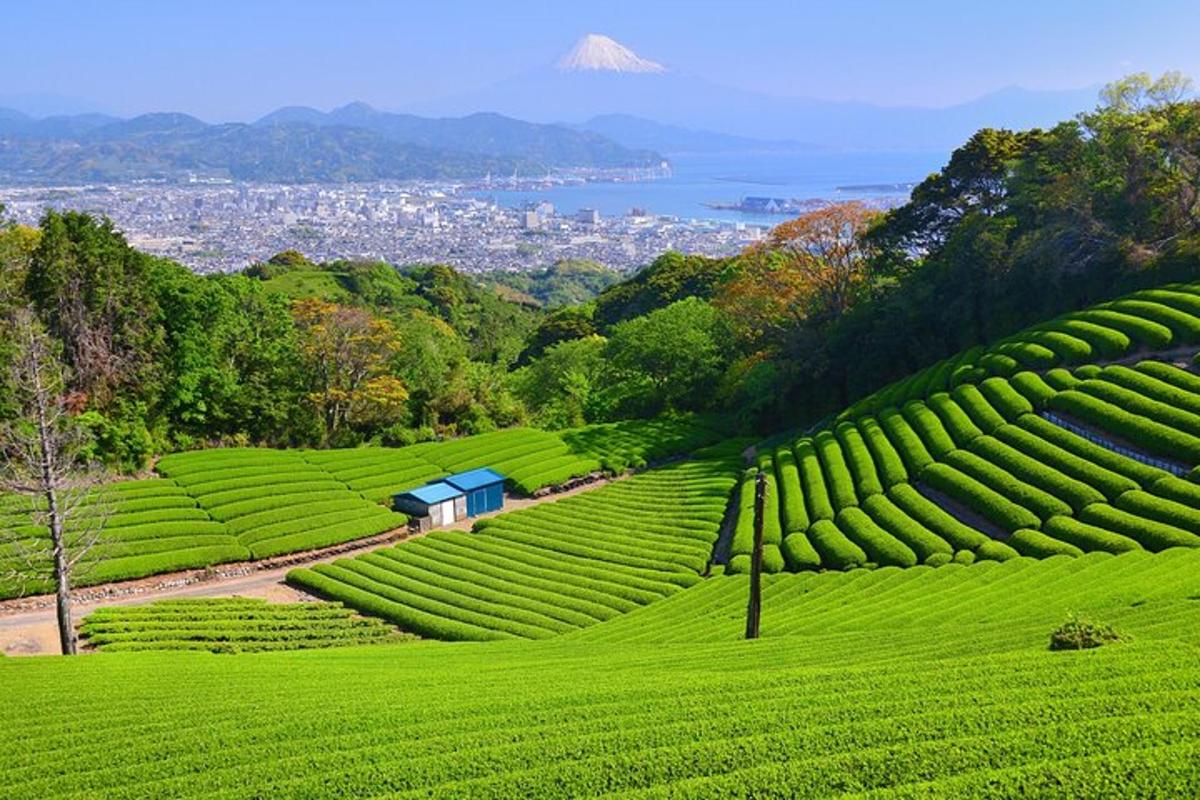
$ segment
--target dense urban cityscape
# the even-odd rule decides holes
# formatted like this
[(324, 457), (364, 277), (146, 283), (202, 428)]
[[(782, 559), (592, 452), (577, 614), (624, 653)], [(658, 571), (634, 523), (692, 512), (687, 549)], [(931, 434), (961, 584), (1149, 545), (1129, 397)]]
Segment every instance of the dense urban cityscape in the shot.
[(590, 259), (619, 270), (633, 270), (669, 249), (714, 256), (733, 254), (763, 236), (766, 224), (661, 217), (635, 208), (621, 216), (605, 216), (592, 209), (560, 209), (545, 201), (526, 208), (504, 208), (489, 198), (479, 185), (433, 182), (284, 185), (282, 184), (196, 182), (0, 188), (0, 201), (11, 219), (34, 225), (46, 208), (81, 210), (109, 217), (137, 248), (178, 260), (199, 273), (237, 270), (291, 247), (316, 260), (379, 259), (396, 264), (439, 262), (467, 271), (536, 269), (567, 259)]

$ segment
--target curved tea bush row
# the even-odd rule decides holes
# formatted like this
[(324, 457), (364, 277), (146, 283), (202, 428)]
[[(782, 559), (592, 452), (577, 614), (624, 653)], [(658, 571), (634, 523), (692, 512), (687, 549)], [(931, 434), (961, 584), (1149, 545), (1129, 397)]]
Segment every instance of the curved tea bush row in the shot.
[(933, 411), (941, 421), (947, 433), (949, 433), (955, 447), (966, 447), (976, 438), (984, 434), (981, 430), (964, 410), (947, 393), (936, 393), (930, 397), (926, 403), (927, 407)]
[(901, 407), (910, 400), (924, 400), (939, 392), (947, 392), (965, 384), (977, 384), (989, 377), (1010, 377), (1022, 370), (1045, 371), (1059, 366), (1122, 358), (1140, 349), (1163, 350), (1176, 346), (1200, 343), (1200, 307), (1196, 302), (1196, 283), (1142, 291), (1037, 325), (985, 347), (979, 346), (934, 364), (857, 401), (840, 416), (839, 420), (851, 419), (867, 414), (876, 414), (890, 406)]
[(394, 642), (404, 639), (395, 629), (377, 619), (361, 617), (340, 604), (319, 602), (282, 604), (271, 604), (255, 598), (169, 600), (134, 606), (111, 606), (98, 609), (87, 616), (80, 627), (80, 634), (89, 646), (105, 651), (184, 650), (203, 650), (226, 653), (305, 649)]
[(599, 460), (568, 454), (532, 464), (526, 468), (511, 470), (506, 475), (511, 485), (517, 492), (527, 495), (532, 495), (541, 488), (564, 484), (574, 478), (586, 476), (600, 470), (602, 466)]
[[(96, 542), (73, 571), (72, 584), (80, 587), (143, 577), (161, 572), (195, 568), (250, 558), (249, 550), (219, 522), (212, 519), (183, 488), (170, 479), (128, 480), (97, 487), (88, 494), (68, 518), (68, 536), (81, 536)], [(4, 498), (4, 507), (14, 510), (0, 520), (5, 531), (14, 531), (26, 537), (19, 550), (0, 548), (0, 598), (49, 592), (53, 589), (48, 533), (39, 511), (22, 498)]]
[[(384, 619), (421, 636), (443, 639), (544, 638), (593, 624), (696, 584), (706, 569), (738, 471), (738, 457), (731, 453), (722, 457), (682, 461), (556, 501), (478, 521), (472, 534), (438, 531), (371, 554), (290, 572), (288, 581)], [(782, 568), (781, 533), (777, 520), (769, 561)]]
[(845, 509), (839, 513), (836, 522), (840, 530), (852, 541), (861, 548), (871, 562), (881, 566), (896, 566), (905, 567), (916, 566), (918, 558), (911, 548), (880, 526), (863, 510), (855, 507)]
[(86, 566), (78, 572), (82, 582), (77, 581), (77, 585), (90, 585), (139, 578), (158, 573), (200, 568), (230, 562), (247, 560), (250, 556), (247, 548), (231, 538), (228, 543), (193, 547), (188, 547), (181, 542), (177, 549), (145, 555), (105, 559)]
[(698, 415), (686, 414), (647, 420), (633, 420), (597, 424), (560, 432), (560, 437), (571, 451), (581, 456), (597, 460), (605, 470), (619, 473), (631, 468), (643, 468), (648, 464), (672, 456), (686, 454), (724, 438), (723, 426), (715, 419)]
[(1120, 406), (1081, 391), (1069, 390), (1058, 393), (1051, 402), (1051, 407), (1125, 439), (1155, 454), (1169, 458), (1177, 458), (1192, 464), (1200, 463), (1200, 438), (1149, 417), (1132, 412)]
[[(1055, 368), (1042, 377), (1025, 371), (1009, 379), (994, 377), (905, 404), (902, 411), (886, 407), (878, 415), (840, 421), (775, 453), (774, 473), (785, 478), (779, 482), (782, 531), (806, 535), (781, 552), (789, 569), (812, 569), (813, 553), (822, 568), (843, 569), (864, 564), (910, 564), (911, 557), (872, 547), (879, 533), (847, 508), (863, 508), (869, 520), (913, 553), (917, 562), (937, 565), (951, 561), (1010, 559), (1020, 553), (1040, 555), (1200, 546), (1200, 485), (1172, 476), (1160, 463), (1109, 442), (1120, 437), (1193, 466), (1200, 457), (1200, 449), (1188, 450), (1193, 430), (1200, 430), (1200, 377), (1165, 363), (1146, 361), (1134, 367), (1085, 365), (1073, 373)], [(1100, 435), (1087, 439), (1060, 417), (1037, 415), (1038, 407), (1077, 410), (1076, 418), (1095, 427)], [(836, 523), (814, 532), (811, 526), (822, 519)], [(1079, 333), (1096, 333), (1080, 326), (1067, 326)], [(1011, 545), (1002, 540), (1022, 532)], [(846, 537), (862, 556), (841, 541)]]
[(389, 503), (393, 495), (447, 475), (447, 471), (421, 457), (420, 453), (429, 450), (429, 444), (401, 448), (367, 447), (339, 450), (306, 452), (304, 456), (307, 462), (320, 468), (369, 500), (383, 504)]
[(813, 437), (813, 441), (829, 495), (834, 511), (840, 511), (845, 508), (857, 506), (858, 500), (854, 482), (846, 459), (839, 442), (831, 432), (823, 431)]
[(800, 482), (809, 518), (812, 522), (834, 519), (835, 511), (826, 484), (820, 460), (812, 440), (803, 438), (795, 446), (795, 456), (798, 465)]
[[(939, 554), (944, 555), (947, 562), (953, 556), (954, 547), (919, 521), (907, 513), (886, 495), (876, 495), (864, 501), (863, 508), (879, 526), (912, 551), (917, 561), (928, 563), (940, 561)], [(903, 566), (911, 564), (899, 564)]]
[[(780, 497), (781, 526), (785, 535), (806, 532), (810, 525), (810, 521), (800, 480), (800, 474), (795, 453), (788, 447), (781, 447), (774, 453), (774, 465), (776, 472), (776, 484)], [(744, 497), (741, 504), (740, 508), (744, 508)]]
[(984, 516), (1000, 527), (1010, 531), (1028, 527), (1038, 528), (1042, 520), (1034, 512), (1010, 499), (986, 484), (946, 463), (933, 464), (923, 473), (922, 480), (932, 488), (951, 497)]
[(857, 426), (863, 438), (875, 467), (883, 489), (889, 489), (908, 480), (909, 475), (904, 461), (896, 446), (888, 439), (888, 434), (876, 419), (869, 417), (857, 420)]
[(925, 449), (932, 459), (940, 460), (957, 448), (955, 442), (945, 428), (941, 419), (924, 403), (913, 401), (906, 404), (902, 410), (903, 415), (922, 442)]
[(377, 455), (368, 447), (353, 451), (333, 451), (316, 456), (295, 451), (275, 451), (256, 449), (233, 449), (182, 454), (165, 458), (159, 468), (170, 474), (178, 472), (185, 487), (214, 518), (223, 521), (227, 530), (256, 560), (304, 550), (317, 549), (373, 536), (402, 527), (407, 519), (380, 506), (352, 490), (327, 469), (354, 466), (363, 456), (374, 459)]
[[(1019, 641), (1044, 649), (1048, 631), (1072, 613), (1102, 619), (1125, 628), (1123, 620), (1134, 626), (1139, 615), (1158, 616), (1177, 634), (1195, 640), (1188, 626), (1200, 625), (1200, 608), (1193, 599), (1200, 550), (1176, 549), (1157, 554), (1137, 550), (1114, 555), (1104, 552), (1080, 553), (1078, 549), (1037, 531), (1021, 530), (1010, 540), (1034, 556), (962, 566), (925, 567), (763, 576), (762, 640), (800, 636), (818, 648), (838, 634), (856, 637), (864, 657), (902, 629), (910, 636), (925, 631), (959, 653), (977, 652), (978, 639), (989, 626), (1008, 647)], [(699, 586), (596, 627), (569, 635), (570, 640), (610, 645), (627, 642), (654, 644), (735, 641), (743, 635), (747, 586), (744, 576), (713, 578)], [(1142, 601), (1131, 607), (1131, 597)]]
[(1022, 555), (1035, 558), (1048, 558), (1058, 555), (1076, 557), (1084, 555), (1084, 550), (1072, 543), (1055, 538), (1040, 531), (1029, 529), (1019, 529), (1006, 542)]
[(868, 555), (858, 544), (853, 541), (831, 520), (819, 520), (810, 527), (807, 537), (814, 550), (819, 556), (822, 565), (830, 568), (843, 570), (865, 565), (869, 559)]
[(883, 492), (883, 487), (876, 469), (873, 456), (857, 426), (849, 422), (837, 426), (835, 430), (837, 441), (844, 456), (844, 462), (849, 467), (855, 492), (858, 498), (865, 499)]

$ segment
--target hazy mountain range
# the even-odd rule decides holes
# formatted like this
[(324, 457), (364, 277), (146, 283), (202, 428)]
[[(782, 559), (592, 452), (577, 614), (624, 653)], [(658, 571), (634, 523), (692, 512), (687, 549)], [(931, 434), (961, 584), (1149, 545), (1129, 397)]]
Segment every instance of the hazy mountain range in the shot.
[[(675, 71), (604, 36), (590, 33), (554, 64), (469, 92), (393, 113), (355, 102), (326, 112), (307, 107), (283, 107), (253, 122), (210, 124), (182, 113), (152, 113), (125, 120), (96, 112), (40, 116), (0, 107), (0, 181), (113, 181), (198, 175), (248, 180), (319, 181), (478, 177), (486, 173), (538, 175), (557, 167), (647, 167), (680, 153), (832, 149), (950, 151), (982, 126), (1021, 128), (1051, 125), (1095, 105), (1096, 90), (1034, 91), (1013, 87), (946, 108), (895, 107), (772, 96), (729, 87)], [(53, 97), (6, 95), (26, 99), (25, 107), (64, 108), (70, 102)]]
[(490, 173), (540, 175), (555, 167), (644, 167), (660, 165), (664, 158), (655, 151), (627, 148), (598, 133), (559, 125), (529, 123), (487, 112), (454, 119), (430, 119), (378, 111), (360, 102), (327, 113), (299, 106), (280, 109), (255, 122), (211, 125), (183, 113), (155, 113), (124, 120), (96, 113), (35, 119), (8, 109), (0, 109), (0, 179), (22, 182), (115, 181), (176, 178), (186, 175), (264, 181), (303, 182), (420, 179), (466, 179)]

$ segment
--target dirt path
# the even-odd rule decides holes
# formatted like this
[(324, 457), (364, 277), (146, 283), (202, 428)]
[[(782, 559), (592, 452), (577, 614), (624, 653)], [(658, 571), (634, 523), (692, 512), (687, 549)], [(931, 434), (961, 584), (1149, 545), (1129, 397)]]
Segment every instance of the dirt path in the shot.
[[(75, 593), (74, 614), (77, 622), (100, 606), (143, 604), (163, 599), (202, 597), (242, 597), (263, 599), (272, 602), (298, 602), (315, 599), (283, 582), (287, 574), (293, 568), (355, 555), (422, 535), (401, 530), (370, 539), (356, 546), (333, 548), (281, 557), (265, 564), (252, 562), (222, 565), (209, 570), (194, 570), (119, 583), (84, 588)], [(0, 651), (10, 656), (58, 654), (59, 650), (53, 596), (46, 595), (0, 602)], [(561, 492), (534, 498), (506, 498), (504, 509), (437, 529), (468, 531), (476, 520), (555, 501), (597, 488), (620, 478), (602, 479)]]

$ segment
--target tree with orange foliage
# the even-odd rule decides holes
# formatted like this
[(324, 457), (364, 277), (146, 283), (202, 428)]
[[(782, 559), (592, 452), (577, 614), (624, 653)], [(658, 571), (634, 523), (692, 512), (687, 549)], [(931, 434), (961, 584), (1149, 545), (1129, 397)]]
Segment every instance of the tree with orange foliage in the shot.
[(727, 314), (734, 329), (743, 339), (752, 342), (773, 338), (798, 326), (841, 316), (851, 307), (866, 285), (871, 251), (864, 234), (883, 216), (860, 202), (847, 202), (827, 206), (776, 226), (765, 241), (747, 249), (739, 260), (742, 269), (721, 288), (713, 302)]
[(389, 373), (390, 362), (402, 346), (395, 327), (389, 320), (376, 318), (364, 309), (347, 307), (315, 298), (294, 301), (292, 313), (301, 336), (301, 351), (307, 363), (312, 386), (307, 398), (316, 408), (325, 426), (325, 442), (331, 442), (346, 425), (385, 425), (403, 418), (409, 394), (402, 381)]

